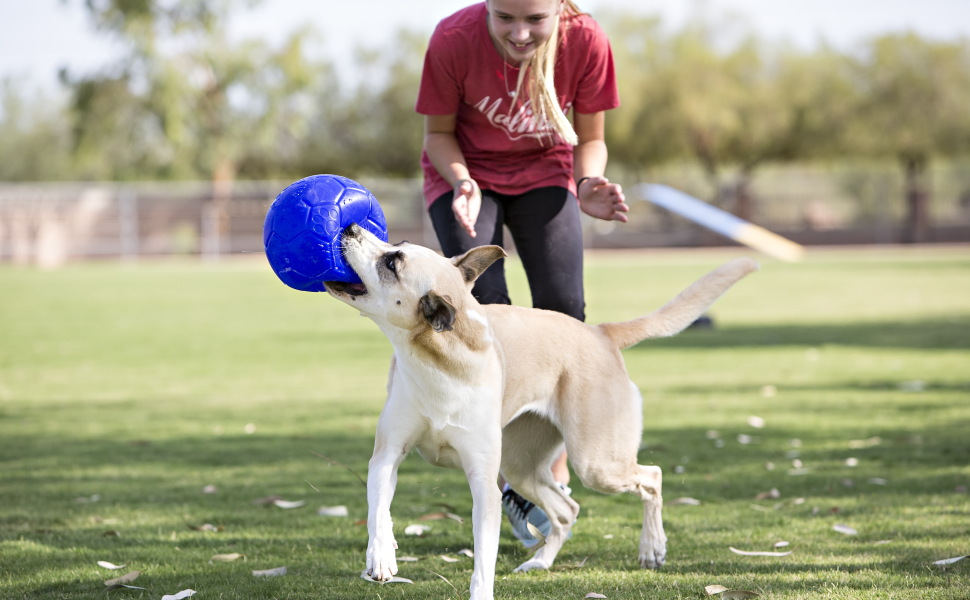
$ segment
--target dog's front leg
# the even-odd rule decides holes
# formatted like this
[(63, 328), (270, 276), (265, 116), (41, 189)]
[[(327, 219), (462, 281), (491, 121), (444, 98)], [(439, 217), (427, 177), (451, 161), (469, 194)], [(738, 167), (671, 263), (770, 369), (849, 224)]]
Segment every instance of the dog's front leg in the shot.
[(470, 587), (470, 600), (489, 600), (493, 599), (495, 572), (502, 516), (501, 493), (497, 484), (501, 459), (501, 430), (496, 426), (493, 431), (481, 436), (474, 436), (474, 447), (470, 446), (461, 451), (462, 464), (466, 474), (473, 500), (472, 518), (474, 542), (474, 567)]
[[(367, 480), (368, 514), (368, 525), (369, 541), (366, 556), (366, 573), (376, 580), (385, 581), (390, 580), (397, 572), (395, 552), (397, 546), (393, 533), (390, 506), (396, 486), (398, 467), (411, 449), (416, 436), (414, 427), (407, 427), (408, 419), (389, 415), (394, 411), (390, 399), (379, 419), (376, 436), (374, 453), (370, 461)], [(396, 422), (396, 426), (387, 426), (388, 421)]]

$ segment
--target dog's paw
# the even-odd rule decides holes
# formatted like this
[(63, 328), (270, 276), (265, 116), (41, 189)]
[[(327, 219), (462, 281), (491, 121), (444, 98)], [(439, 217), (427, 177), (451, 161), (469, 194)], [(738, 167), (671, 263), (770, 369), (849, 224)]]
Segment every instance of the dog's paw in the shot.
[(373, 579), (379, 581), (389, 581), (398, 571), (394, 550), (389, 547), (382, 551), (376, 544), (368, 548), (367, 554), (366, 573)]
[(666, 552), (665, 546), (660, 544), (655, 547), (646, 549), (647, 550), (641, 549), (639, 556), (639, 562), (641, 567), (645, 569), (657, 569), (665, 564)]
[(533, 558), (523, 563), (516, 568), (513, 572), (527, 572), (531, 570), (548, 570), (550, 566), (546, 563), (544, 561)]

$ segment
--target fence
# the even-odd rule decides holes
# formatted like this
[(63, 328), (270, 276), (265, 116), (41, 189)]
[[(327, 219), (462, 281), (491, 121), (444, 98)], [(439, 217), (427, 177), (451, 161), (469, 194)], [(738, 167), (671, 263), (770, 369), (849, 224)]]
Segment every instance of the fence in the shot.
[[(221, 192), (210, 183), (190, 182), (0, 184), (0, 261), (54, 268), (68, 260), (114, 258), (133, 261), (141, 257), (165, 255), (195, 255), (212, 262), (230, 254), (263, 253), (262, 226), (268, 206), (289, 181), (242, 181)], [(890, 173), (836, 174), (809, 170), (802, 172), (790, 170), (762, 175), (751, 187), (754, 222), (804, 244), (899, 243), (904, 215), (901, 182)], [(583, 219), (585, 245), (594, 248), (727, 245), (730, 241), (636, 198), (628, 198), (631, 208), (629, 224)], [(387, 219), (391, 241), (407, 240), (438, 249), (437, 241), (424, 209), (420, 179), (360, 179), (380, 201)], [(935, 176), (929, 242), (970, 242), (970, 178)], [(704, 186), (693, 172), (668, 171), (656, 179), (705, 198)]]

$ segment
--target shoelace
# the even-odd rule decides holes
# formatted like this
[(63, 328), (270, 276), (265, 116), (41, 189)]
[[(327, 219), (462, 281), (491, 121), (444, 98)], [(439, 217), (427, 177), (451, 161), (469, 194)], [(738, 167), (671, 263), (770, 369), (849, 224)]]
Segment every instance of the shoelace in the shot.
[(503, 504), (508, 499), (509, 503), (520, 513), (519, 516), (523, 517), (528, 514), (528, 513), (534, 505), (533, 503), (527, 500), (510, 489), (503, 493)]

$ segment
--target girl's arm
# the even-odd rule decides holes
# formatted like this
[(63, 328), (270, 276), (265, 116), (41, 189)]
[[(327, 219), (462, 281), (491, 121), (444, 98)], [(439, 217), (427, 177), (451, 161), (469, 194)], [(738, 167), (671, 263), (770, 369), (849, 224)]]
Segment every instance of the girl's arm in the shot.
[(455, 134), (456, 114), (449, 115), (427, 115), (425, 121), (424, 148), (431, 163), (442, 177), (452, 185), (454, 192), (452, 208), (458, 221), (473, 238), (477, 235), (474, 228), (481, 206), (481, 194), (477, 183), (471, 179), (464, 156), (458, 144)]
[(574, 112), (574, 125), (579, 141), (578, 145), (574, 147), (574, 178), (578, 182), (577, 195), (581, 210), (591, 216), (605, 220), (617, 220), (623, 222), (628, 220), (624, 213), (629, 211), (620, 184), (611, 184), (604, 176), (608, 153), (605, 141), (605, 111), (587, 114)]

